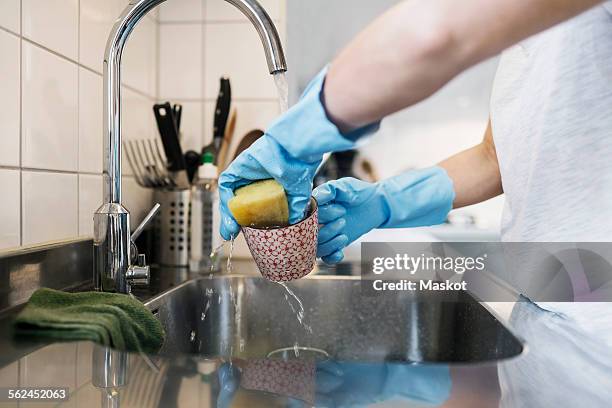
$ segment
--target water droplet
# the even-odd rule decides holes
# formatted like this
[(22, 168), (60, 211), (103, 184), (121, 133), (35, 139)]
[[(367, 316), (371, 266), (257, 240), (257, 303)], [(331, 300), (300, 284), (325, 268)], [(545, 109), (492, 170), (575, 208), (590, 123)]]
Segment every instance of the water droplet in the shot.
[(193, 329), (190, 334), (190, 341), (193, 342), (195, 341), (196, 335), (196, 333)]

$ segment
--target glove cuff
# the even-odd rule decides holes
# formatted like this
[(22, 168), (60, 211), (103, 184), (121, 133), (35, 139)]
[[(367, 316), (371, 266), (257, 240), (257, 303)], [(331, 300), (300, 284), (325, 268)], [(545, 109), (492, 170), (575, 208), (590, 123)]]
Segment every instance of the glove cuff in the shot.
[(430, 226), (443, 223), (452, 208), (455, 195), (453, 183), (447, 173), (443, 168), (437, 166), (419, 170), (411, 171), (380, 182), (379, 187), (382, 191), (383, 200), (387, 210), (388, 218), (380, 227), (385, 228), (412, 227)]
[(292, 157), (311, 163), (321, 160), (324, 153), (348, 150), (353, 149), (357, 140), (378, 130), (379, 122), (369, 125), (346, 134), (342, 134), (334, 123), (330, 121), (322, 101), (322, 92), (327, 72), (326, 66), (308, 85), (297, 104), (292, 107), (271, 124), (266, 133), (285, 149)]

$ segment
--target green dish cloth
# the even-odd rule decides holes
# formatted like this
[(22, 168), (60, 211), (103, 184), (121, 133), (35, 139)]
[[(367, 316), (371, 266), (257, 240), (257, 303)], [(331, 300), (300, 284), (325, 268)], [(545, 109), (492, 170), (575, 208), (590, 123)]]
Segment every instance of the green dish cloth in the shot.
[(142, 303), (129, 295), (112, 293), (95, 292), (70, 293), (44, 288), (35, 291), (24, 308), (15, 319), (15, 335), (67, 341), (89, 340), (122, 350), (155, 353), (161, 348), (164, 340), (164, 331), (160, 323)]

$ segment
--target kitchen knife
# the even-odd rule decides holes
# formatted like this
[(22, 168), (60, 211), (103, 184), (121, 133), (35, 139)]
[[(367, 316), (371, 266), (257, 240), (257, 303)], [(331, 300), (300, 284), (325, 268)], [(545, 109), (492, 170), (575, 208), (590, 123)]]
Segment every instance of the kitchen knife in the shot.
[(220, 86), (214, 114), (213, 131), (213, 144), (215, 152), (219, 152), (225, 133), (231, 105), (231, 90), (230, 79), (222, 77), (220, 80)]
[(169, 102), (161, 104), (156, 104), (153, 108), (158, 128), (168, 163), (167, 168), (172, 175), (174, 180), (179, 188), (184, 189), (190, 187), (185, 165), (184, 158), (180, 144), (173, 108)]

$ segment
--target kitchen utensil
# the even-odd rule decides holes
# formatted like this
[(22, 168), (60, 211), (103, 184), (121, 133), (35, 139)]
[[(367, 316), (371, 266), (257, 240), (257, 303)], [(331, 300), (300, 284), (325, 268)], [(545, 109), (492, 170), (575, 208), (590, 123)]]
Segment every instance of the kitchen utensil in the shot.
[(201, 163), (201, 155), (195, 151), (190, 150), (185, 153), (184, 158), (187, 172), (190, 183), (193, 183), (195, 174)]
[(256, 129), (257, 130), (252, 130), (242, 137), (234, 153), (233, 160), (241, 153), (253, 144), (259, 138), (265, 134), (262, 130)]
[(123, 150), (129, 164), (133, 171), (135, 180), (142, 187), (151, 187), (146, 179), (145, 181), (143, 174), (144, 170), (141, 166), (131, 148), (131, 144), (127, 140), (123, 142)]
[(185, 167), (184, 158), (180, 144), (176, 120), (174, 116), (174, 110), (168, 101), (167, 103), (154, 105), (154, 112), (158, 128), (162, 141), (167, 160), (167, 168), (178, 188), (183, 189), (189, 188), (190, 185)]
[[(230, 111), (231, 103), (231, 90), (230, 79), (221, 77), (220, 80), (220, 85), (214, 114), (213, 131), (213, 144), (216, 152), (220, 152), (221, 145), (224, 137)], [(218, 155), (214, 157), (217, 159)]]
[(147, 139), (146, 142), (153, 162), (157, 169), (161, 171), (162, 175), (162, 179), (164, 187), (171, 188), (176, 187), (166, 168), (166, 159), (162, 157), (160, 152), (159, 141), (156, 139)]
[(231, 105), (231, 89), (229, 79), (221, 77), (220, 82), (220, 87), (214, 112), (213, 131), (213, 137), (211, 143), (205, 146), (202, 150), (202, 155), (208, 152), (212, 153), (214, 158), (214, 164), (218, 164), (218, 159), (225, 132)]
[(182, 105), (180, 104), (174, 104), (173, 107), (173, 113), (175, 121), (177, 132), (180, 136), (181, 123), (182, 115)]
[(191, 207), (190, 199), (191, 195), (189, 189), (178, 190), (156, 189), (154, 193), (154, 201), (161, 204), (160, 214), (155, 218), (154, 223), (154, 258), (157, 263), (166, 266), (175, 266), (186, 267), (189, 263), (190, 231)]
[(318, 226), (318, 207), (315, 199), (311, 198), (309, 213), (306, 218), (298, 223), (286, 227), (272, 228), (262, 228), (242, 227), (242, 231), (250, 251), (262, 275), (267, 279), (273, 281), (288, 281), (301, 278), (312, 271), (316, 257)]
[(140, 186), (147, 188), (156, 188), (173, 187), (173, 184), (165, 169), (165, 167), (156, 160), (156, 154), (154, 150), (154, 144), (152, 140), (128, 140), (123, 143), (124, 151), (127, 159), (133, 171), (135, 179)]
[(231, 112), (226, 129), (223, 141), (218, 155), (217, 166), (220, 174), (225, 168), (230, 160), (229, 155), (229, 149), (231, 145), (235, 131), (236, 122), (237, 118), (237, 112), (234, 107)]

